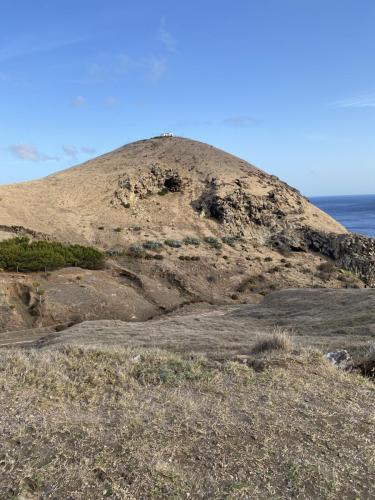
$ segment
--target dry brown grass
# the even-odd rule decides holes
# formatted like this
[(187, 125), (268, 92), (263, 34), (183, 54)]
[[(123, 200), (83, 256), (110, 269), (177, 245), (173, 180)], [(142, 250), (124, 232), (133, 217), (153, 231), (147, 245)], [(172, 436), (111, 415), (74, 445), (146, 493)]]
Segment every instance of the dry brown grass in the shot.
[(375, 379), (375, 345), (371, 349), (371, 350), (359, 356), (355, 361), (355, 366), (357, 370), (358, 370), (365, 376), (372, 379)]
[(269, 368), (259, 373), (242, 363), (210, 361), (199, 357), (183, 357), (156, 350), (65, 347), (42, 351), (3, 350), (0, 354), (0, 426), (2, 430), (0, 446), (0, 498), (52, 498), (93, 499), (107, 497), (119, 499), (137, 498), (372, 498), (375, 494), (374, 478), (375, 434), (375, 386), (359, 376), (342, 374), (330, 367), (317, 352), (283, 353), (284, 367), (277, 364), (281, 351), (273, 351), (275, 358), (268, 354)]
[(291, 337), (289, 333), (281, 329), (275, 329), (272, 333), (263, 335), (259, 337), (256, 343), (252, 348), (252, 354), (265, 353), (271, 351), (275, 351), (290, 352), (294, 349), (294, 345)]

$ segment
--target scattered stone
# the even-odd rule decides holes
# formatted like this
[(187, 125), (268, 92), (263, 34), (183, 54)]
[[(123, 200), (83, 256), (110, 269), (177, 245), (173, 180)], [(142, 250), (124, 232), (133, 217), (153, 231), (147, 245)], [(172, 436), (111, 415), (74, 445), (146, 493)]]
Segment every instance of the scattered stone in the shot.
[(339, 369), (345, 371), (350, 371), (352, 370), (354, 365), (352, 357), (350, 355), (347, 350), (339, 350), (337, 351), (333, 351), (326, 354), (326, 358), (335, 366)]

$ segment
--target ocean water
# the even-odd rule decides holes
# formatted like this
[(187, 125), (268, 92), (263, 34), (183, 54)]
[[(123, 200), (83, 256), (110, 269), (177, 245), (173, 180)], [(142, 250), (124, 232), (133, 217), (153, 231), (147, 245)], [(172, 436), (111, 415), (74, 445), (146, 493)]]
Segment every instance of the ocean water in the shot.
[(330, 215), (346, 227), (350, 231), (372, 237), (375, 237), (375, 195), (365, 195), (355, 196), (350, 195), (346, 196), (315, 197), (310, 198), (311, 202)]

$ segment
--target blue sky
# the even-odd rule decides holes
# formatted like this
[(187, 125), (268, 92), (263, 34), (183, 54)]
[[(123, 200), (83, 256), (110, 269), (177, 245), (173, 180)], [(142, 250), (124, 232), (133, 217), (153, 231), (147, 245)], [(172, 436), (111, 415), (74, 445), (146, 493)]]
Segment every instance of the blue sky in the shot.
[(375, 2), (371, 0), (193, 0), (186, 1), (66, 0), (2, 0), (0, 23), (0, 184), (36, 178), (81, 162), (134, 140), (152, 136), (166, 130), (212, 144), (240, 156), (297, 187), (306, 195), (375, 193)]

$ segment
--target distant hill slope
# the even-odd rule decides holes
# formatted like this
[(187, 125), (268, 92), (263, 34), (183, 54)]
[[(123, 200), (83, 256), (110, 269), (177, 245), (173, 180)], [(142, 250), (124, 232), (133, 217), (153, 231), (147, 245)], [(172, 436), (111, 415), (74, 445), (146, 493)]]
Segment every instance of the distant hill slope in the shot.
[(182, 138), (174, 137), (144, 140), (133, 143), (78, 166), (36, 181), (4, 186), (0, 186), (0, 227), (7, 233), (7, 227), (20, 226), (31, 232), (40, 233), (59, 239), (75, 242), (93, 243), (108, 248), (119, 243), (119, 237), (113, 229), (138, 224), (156, 235), (163, 230), (170, 234), (196, 232), (217, 232), (217, 221), (222, 222), (226, 232), (257, 236), (288, 224), (306, 225), (314, 229), (337, 233), (346, 233), (345, 229), (326, 214), (315, 207), (286, 184), (238, 158), (206, 144)]

